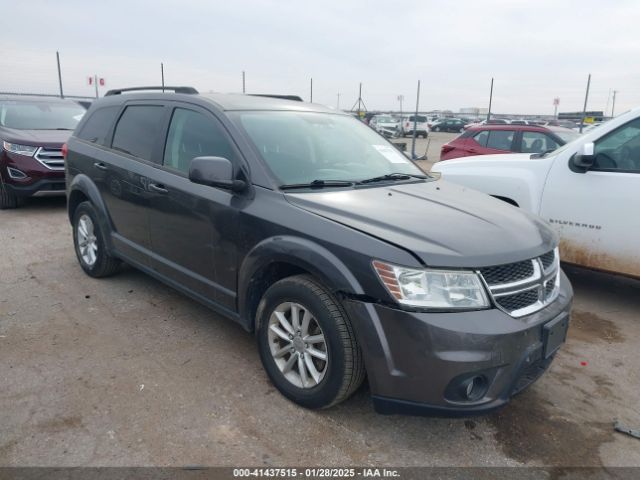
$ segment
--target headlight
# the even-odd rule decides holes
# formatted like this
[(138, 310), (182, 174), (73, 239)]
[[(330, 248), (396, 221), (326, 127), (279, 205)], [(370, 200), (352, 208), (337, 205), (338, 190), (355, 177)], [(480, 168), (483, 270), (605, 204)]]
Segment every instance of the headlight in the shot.
[(399, 303), (410, 306), (440, 309), (478, 309), (488, 307), (489, 303), (485, 290), (477, 274), (472, 272), (436, 270), (417, 270), (388, 264), (374, 260), (373, 265), (379, 277), (390, 293)]
[(17, 154), (29, 156), (33, 156), (37, 150), (38, 147), (21, 145), (7, 142), (3, 140), (3, 147), (6, 151)]

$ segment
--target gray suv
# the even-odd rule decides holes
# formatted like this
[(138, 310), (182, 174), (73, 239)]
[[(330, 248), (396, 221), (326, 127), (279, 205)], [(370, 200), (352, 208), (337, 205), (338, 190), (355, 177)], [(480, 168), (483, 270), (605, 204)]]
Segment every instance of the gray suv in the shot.
[(556, 236), (541, 219), (490, 197), (446, 182), (419, 169), (383, 137), (349, 115), (306, 103), (267, 97), (229, 94), (200, 94), (190, 87), (164, 88), (172, 92), (116, 90), (93, 104), (67, 143), (66, 176), (69, 214), (78, 261), (88, 276), (101, 277), (115, 273), (124, 261), (188, 295), (254, 333), (265, 370), (280, 393), (308, 409), (329, 407), (348, 398), (367, 377), (376, 410), (382, 413), (440, 414), (481, 413), (500, 406), (544, 373), (566, 336), (573, 290), (560, 268)]

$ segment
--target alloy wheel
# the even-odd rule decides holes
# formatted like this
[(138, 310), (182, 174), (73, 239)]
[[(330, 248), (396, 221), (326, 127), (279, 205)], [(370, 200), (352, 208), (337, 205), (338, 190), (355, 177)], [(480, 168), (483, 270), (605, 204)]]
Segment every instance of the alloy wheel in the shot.
[(285, 378), (292, 384), (299, 388), (307, 389), (312, 388), (321, 383), (327, 371), (329, 359), (326, 340), (321, 328), (311, 311), (299, 303), (285, 302), (276, 307), (269, 318), (268, 337), (270, 352), (276, 365)]
[(79, 252), (83, 262), (88, 266), (93, 266), (97, 259), (98, 245), (94, 230), (94, 226), (93, 222), (89, 216), (83, 213), (78, 220), (77, 227), (77, 241)]

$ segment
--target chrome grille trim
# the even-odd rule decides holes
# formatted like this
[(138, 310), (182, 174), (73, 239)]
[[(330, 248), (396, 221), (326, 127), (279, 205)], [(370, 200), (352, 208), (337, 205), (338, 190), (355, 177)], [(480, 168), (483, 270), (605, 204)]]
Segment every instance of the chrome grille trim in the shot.
[(37, 161), (47, 168), (51, 170), (59, 171), (64, 170), (65, 166), (64, 159), (61, 148), (39, 147), (34, 156)]
[[(515, 318), (531, 314), (547, 306), (557, 298), (559, 292), (560, 270), (558, 248), (541, 256), (523, 262), (479, 269), (478, 273), (482, 279), (496, 307)], [(499, 283), (489, 283), (486, 277), (495, 278), (493, 274), (498, 268), (502, 270), (501, 278), (505, 278), (504, 271), (508, 271), (511, 266), (516, 280)], [(522, 267), (525, 262), (531, 262), (531, 268), (532, 274), (528, 277), (523, 279), (519, 277), (522, 271)], [(515, 307), (524, 300), (530, 303), (519, 308)], [(527, 292), (536, 291), (536, 295), (526, 295)], [(489, 272), (488, 276), (482, 273)], [(516, 309), (508, 308), (510, 305)]]

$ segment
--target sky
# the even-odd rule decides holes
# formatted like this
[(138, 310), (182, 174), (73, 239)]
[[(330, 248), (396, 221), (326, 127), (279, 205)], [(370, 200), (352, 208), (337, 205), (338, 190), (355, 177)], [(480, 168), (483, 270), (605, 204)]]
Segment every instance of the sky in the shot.
[(60, 53), (64, 91), (69, 95), (95, 95), (86, 78), (95, 74), (105, 79), (106, 87), (102, 89), (161, 84), (160, 62), (164, 64), (166, 85), (191, 85), (204, 92), (242, 92), (242, 71), (246, 71), (246, 93), (296, 94), (308, 101), (312, 77), (314, 102), (350, 110), (358, 98), (358, 84), (362, 82), (364, 103), (369, 110), (399, 110), (398, 95), (404, 96), (403, 110), (415, 109), (417, 81), (421, 81), (420, 111), (488, 106), (490, 80), (495, 78), (492, 112), (518, 114), (553, 114), (553, 98), (560, 98), (560, 112), (582, 110), (588, 74), (592, 74), (588, 110), (612, 110), (612, 90), (617, 90), (615, 110), (617, 114), (640, 105), (640, 37), (637, 26), (640, 4), (637, 0), (539, 0), (533, 1), (504, 0), (402, 1), (318, 0), (314, 1), (266, 0), (174, 0), (89, 2), (85, 0), (0, 0), (3, 22), (0, 31), (0, 91), (58, 93), (55, 51)]

